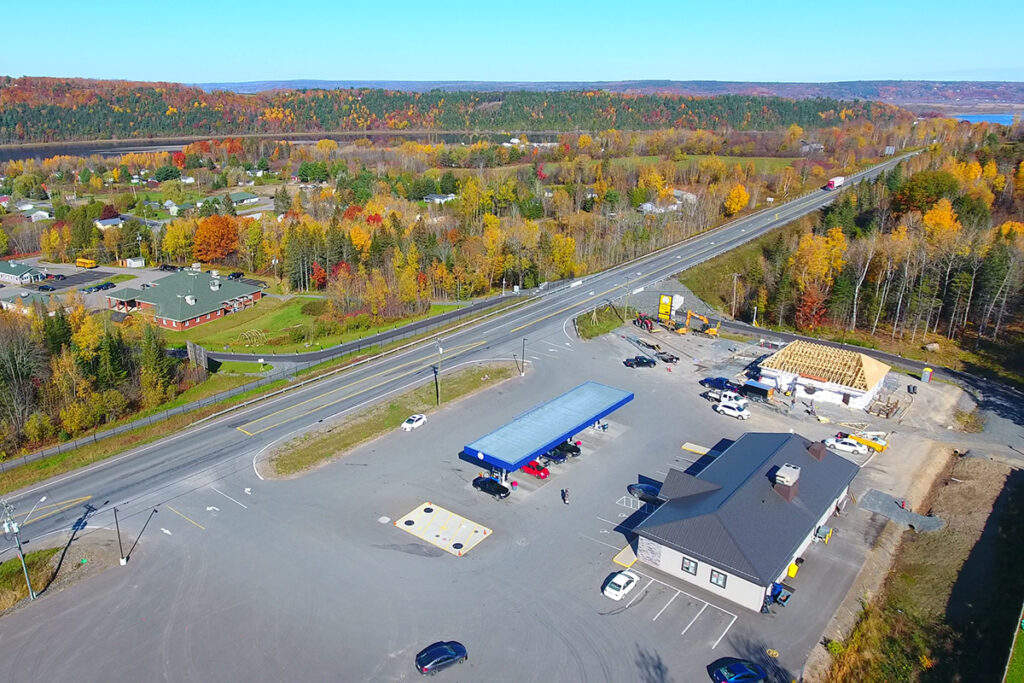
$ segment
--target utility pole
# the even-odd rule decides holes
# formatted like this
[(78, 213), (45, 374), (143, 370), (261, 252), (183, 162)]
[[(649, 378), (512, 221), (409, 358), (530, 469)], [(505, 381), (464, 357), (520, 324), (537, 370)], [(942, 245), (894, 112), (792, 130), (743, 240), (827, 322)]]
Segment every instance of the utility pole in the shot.
[(436, 405), (439, 406), (440, 402), (439, 375), (440, 373), (443, 350), (439, 340), (435, 340), (435, 344), (438, 352), (438, 360), (437, 365), (432, 366), (434, 374), (435, 386)]
[(737, 282), (740, 273), (733, 273), (733, 286), (732, 309), (732, 318), (735, 319), (736, 311)]
[(521, 377), (525, 375), (525, 347), (527, 339), (524, 336), (522, 344), (522, 362)]
[(124, 553), (120, 534), (118, 518), (117, 516), (118, 510), (116, 506), (113, 509), (115, 524), (117, 535), (119, 547), (120, 557), (120, 565), (122, 566), (126, 565), (127, 559)]
[(29, 594), (30, 600), (35, 600), (37, 596), (32, 586), (27, 567), (20, 537), (20, 528), (13, 516), (14, 507), (5, 499), (0, 500), (0, 512), (3, 518), (3, 529), (5, 536), (13, 535), (21, 562)]

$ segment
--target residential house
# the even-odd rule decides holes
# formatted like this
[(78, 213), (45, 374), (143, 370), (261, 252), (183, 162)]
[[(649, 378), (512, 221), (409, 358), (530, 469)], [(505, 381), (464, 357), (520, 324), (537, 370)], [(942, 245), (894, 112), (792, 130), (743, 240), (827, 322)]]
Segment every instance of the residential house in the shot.
[(101, 231), (104, 231), (112, 227), (119, 227), (123, 222), (119, 215), (118, 217), (116, 217), (105, 219), (98, 219), (94, 220), (94, 226)]
[(190, 176), (181, 176), (180, 181), (182, 184), (187, 185), (194, 184), (196, 181), (194, 177)]
[[(38, 306), (47, 311), (47, 315), (51, 317), (55, 316), (55, 311), (49, 310), (51, 300), (55, 301), (62, 305), (64, 304), (63, 300), (51, 294), (47, 294), (35, 292), (22, 292), (22, 293), (0, 299), (0, 309), (11, 311), (24, 315), (32, 315)], [(64, 311), (69, 311), (66, 307)]]
[(825, 523), (845, 507), (850, 484), (860, 469), (855, 463), (829, 451), (821, 442), (813, 442), (797, 434), (747, 433), (734, 442), (707, 466), (694, 475), (672, 467), (658, 495), (664, 502), (635, 528), (638, 538), (636, 553), (638, 560), (695, 586), (754, 611), (758, 611), (796, 576), (812, 543), (830, 540), (830, 529)]
[(237, 192), (235, 193), (230, 193), (229, 198), (232, 203), (236, 205), (247, 205), (257, 203), (260, 201), (260, 196), (247, 192)]
[(424, 201), (438, 205), (442, 205), (457, 198), (455, 194), (429, 194), (424, 197)]
[(32, 223), (53, 218), (53, 215), (47, 210), (40, 209), (35, 211), (28, 215)]
[(113, 290), (106, 296), (108, 308), (125, 313), (139, 311), (151, 314), (155, 323), (164, 328), (174, 330), (188, 329), (231, 313), (253, 306), (263, 295), (259, 286), (249, 285), (237, 280), (228, 280), (214, 277), (208, 272), (182, 271), (157, 280), (147, 289), (127, 288), (119, 291)]

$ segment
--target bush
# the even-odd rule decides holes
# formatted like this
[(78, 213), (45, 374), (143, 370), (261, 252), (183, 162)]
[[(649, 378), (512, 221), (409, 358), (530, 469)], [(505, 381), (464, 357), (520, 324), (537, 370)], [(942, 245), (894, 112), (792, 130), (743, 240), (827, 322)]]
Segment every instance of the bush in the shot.
[(828, 639), (826, 642), (826, 649), (832, 657), (838, 657), (844, 652), (845, 648), (843, 644), (836, 640)]
[(327, 300), (320, 299), (312, 300), (303, 303), (300, 310), (302, 314), (314, 317), (322, 315), (326, 312), (328, 304)]
[(317, 339), (334, 335), (340, 334), (342, 331), (341, 325), (333, 320), (318, 320), (314, 323), (312, 338)]
[(308, 328), (305, 326), (300, 326), (289, 330), (289, 340), (293, 343), (302, 343), (308, 341)]
[(356, 331), (369, 329), (372, 325), (372, 320), (370, 314), (364, 313), (346, 318), (344, 331)]

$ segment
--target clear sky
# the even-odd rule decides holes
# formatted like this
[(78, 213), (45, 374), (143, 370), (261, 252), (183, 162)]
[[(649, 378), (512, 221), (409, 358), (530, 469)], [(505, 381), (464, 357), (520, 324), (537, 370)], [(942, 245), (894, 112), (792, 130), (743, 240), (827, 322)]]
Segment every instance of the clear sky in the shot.
[(52, 0), (42, 4), (10, 1), (1, 12), (5, 28), (0, 39), (0, 74), (204, 82), (302, 79), (357, 80), (616, 80), (639, 79), (776, 81), (822, 81), (895, 79), (1024, 80), (1024, 53), (1019, 43), (1024, 25), (1024, 1), (867, 0), (835, 2), (798, 0), (587, 2), (521, 0), (517, 2), (300, 0), (295, 2), (163, 0), (155, 2)]

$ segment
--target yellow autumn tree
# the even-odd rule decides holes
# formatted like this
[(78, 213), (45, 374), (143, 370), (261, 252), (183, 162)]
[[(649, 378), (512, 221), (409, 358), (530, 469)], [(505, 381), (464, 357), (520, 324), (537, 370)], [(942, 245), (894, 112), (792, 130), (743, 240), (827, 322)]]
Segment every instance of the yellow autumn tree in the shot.
[(830, 264), (828, 247), (825, 238), (811, 233), (805, 233), (800, 238), (797, 249), (789, 261), (796, 281), (800, 289), (805, 289), (809, 286), (825, 282), (829, 270)]
[(732, 216), (743, 210), (749, 202), (750, 198), (749, 194), (743, 185), (739, 183), (735, 183), (730, 190), (723, 204), (724, 211), (726, 216)]
[(949, 200), (942, 198), (924, 214), (923, 221), (927, 243), (933, 247), (948, 244), (954, 240), (963, 229)]

